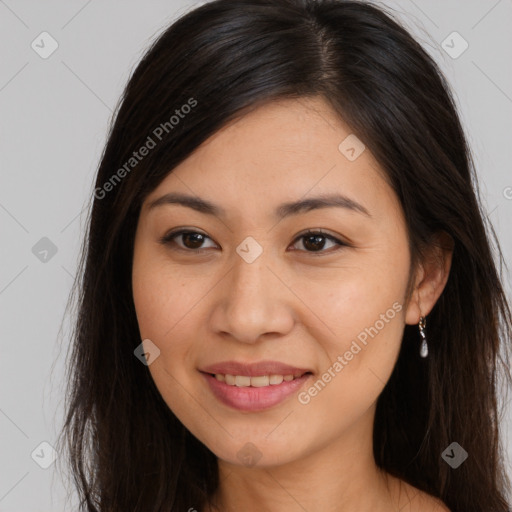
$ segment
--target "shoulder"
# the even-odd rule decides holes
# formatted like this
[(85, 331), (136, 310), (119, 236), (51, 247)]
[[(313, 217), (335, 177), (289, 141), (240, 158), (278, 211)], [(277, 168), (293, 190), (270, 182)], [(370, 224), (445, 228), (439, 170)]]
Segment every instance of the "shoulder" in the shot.
[(400, 495), (399, 500), (401, 512), (452, 512), (440, 499), (428, 494), (401, 480), (400, 485)]
[(421, 493), (419, 500), (416, 505), (415, 512), (451, 512), (449, 508), (439, 499), (425, 493)]
[(416, 489), (416, 493), (413, 499), (410, 503), (410, 508), (405, 507), (402, 512), (452, 512), (441, 500), (423, 492)]
[(451, 512), (451, 510), (439, 499), (427, 494), (423, 493), (421, 497), (420, 497), (415, 509), (416, 512)]

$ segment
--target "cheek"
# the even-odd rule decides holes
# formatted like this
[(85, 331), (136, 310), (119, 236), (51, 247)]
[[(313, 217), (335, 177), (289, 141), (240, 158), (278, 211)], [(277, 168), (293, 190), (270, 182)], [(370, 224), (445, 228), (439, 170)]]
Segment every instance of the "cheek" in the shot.
[(364, 342), (365, 334), (375, 326), (382, 338), (396, 339), (400, 337), (403, 304), (408, 273), (407, 257), (386, 258), (375, 251), (373, 255), (363, 258), (354, 255), (353, 262), (347, 262), (346, 267), (330, 274), (328, 280), (298, 280), (294, 288), (316, 315), (319, 330), (317, 341), (321, 340), (337, 352), (345, 348), (347, 343), (358, 337)]
[(376, 250), (346, 266), (345, 270), (333, 274), (329, 282), (309, 282), (307, 288), (297, 293), (308, 297), (308, 302), (318, 314), (315, 337), (318, 344), (322, 346), (323, 355), (320, 381), (316, 387), (307, 392), (306, 401), (310, 398), (325, 407), (326, 403), (345, 413), (365, 410), (379, 395), (392, 372), (400, 349), (405, 319), (403, 302), (409, 269), (408, 254), (405, 250), (394, 253)]
[(135, 255), (132, 276), (133, 296), (140, 333), (142, 339), (150, 339), (159, 349), (159, 355), (148, 367), (157, 388), (170, 409), (183, 421), (187, 423), (194, 422), (197, 417), (201, 417), (201, 411), (195, 411), (191, 404), (190, 397), (185, 390), (193, 388), (190, 384), (191, 375), (188, 367), (194, 364), (194, 348), (190, 342), (191, 327), (194, 323), (194, 307), (204, 293), (205, 288), (200, 279), (189, 280), (178, 272), (172, 272), (168, 265), (164, 265), (155, 258), (145, 258), (142, 251)]
[[(302, 391), (298, 397), (305, 424), (309, 425), (313, 437), (333, 439), (342, 432), (349, 430), (351, 425), (358, 424), (366, 415), (375, 403), (390, 377), (399, 353), (403, 330), (403, 308), (399, 293), (384, 293), (378, 296), (371, 293), (373, 287), (355, 286), (346, 288), (347, 293), (331, 297), (331, 301), (321, 304), (325, 322), (332, 326), (335, 334), (317, 338), (317, 343), (322, 346), (323, 362), (319, 373), (309, 386)], [(321, 422), (312, 418), (322, 418)]]
[(145, 254), (142, 249), (139, 254), (135, 253), (132, 278), (133, 296), (141, 339), (149, 339), (159, 348), (159, 357), (148, 367), (157, 387), (170, 408), (174, 410), (182, 404), (190, 404), (190, 396), (180, 394), (179, 389), (193, 389), (198, 354), (202, 349), (202, 339), (206, 340), (201, 331), (204, 324), (204, 318), (200, 313), (203, 300), (213, 285), (211, 278), (207, 272), (201, 273), (179, 269), (157, 254)]
[(204, 287), (198, 279), (188, 279), (183, 273), (176, 269), (161, 257), (148, 249), (135, 246), (132, 277), (133, 298), (140, 330), (141, 336), (163, 342), (173, 334), (179, 324), (193, 308), (194, 304), (199, 298), (201, 291)]

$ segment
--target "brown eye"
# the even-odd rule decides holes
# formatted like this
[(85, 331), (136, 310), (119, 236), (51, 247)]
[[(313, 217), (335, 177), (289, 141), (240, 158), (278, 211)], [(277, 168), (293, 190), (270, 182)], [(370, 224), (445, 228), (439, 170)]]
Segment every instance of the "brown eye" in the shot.
[[(165, 245), (170, 245), (173, 250), (178, 250), (201, 253), (205, 250), (217, 246), (204, 247), (205, 240), (211, 240), (211, 238), (200, 232), (189, 230), (181, 229), (165, 235), (159, 241)], [(345, 243), (333, 236), (317, 230), (317, 231), (310, 230), (296, 238), (294, 245), (300, 240), (302, 240), (302, 248), (298, 247), (301, 251), (320, 254), (334, 252), (324, 249), (331, 249), (335, 247), (349, 246), (349, 244)], [(329, 243), (333, 245), (328, 246)]]
[(188, 232), (180, 234), (183, 245), (187, 248), (192, 249), (196, 249), (200, 248), (204, 241), (205, 236), (199, 233)]
[[(161, 238), (160, 242), (165, 245), (171, 245), (175, 244), (178, 246), (178, 250), (185, 250), (200, 252), (204, 249), (203, 245), (206, 239), (211, 239), (206, 235), (197, 231), (187, 230), (178, 230), (170, 233)], [(181, 243), (176, 242), (181, 238)]]
[(330, 235), (325, 234), (321, 231), (309, 231), (295, 239), (297, 241), (302, 240), (302, 245), (304, 249), (299, 249), (308, 252), (318, 253), (333, 252), (331, 251), (324, 250), (326, 246), (329, 242), (333, 244), (330, 248), (338, 246), (347, 246), (349, 245), (342, 242), (342, 241)]
[(327, 237), (320, 235), (309, 235), (307, 236), (301, 237), (303, 240), (303, 245), (309, 252), (310, 250), (315, 251), (322, 250), (326, 243)]

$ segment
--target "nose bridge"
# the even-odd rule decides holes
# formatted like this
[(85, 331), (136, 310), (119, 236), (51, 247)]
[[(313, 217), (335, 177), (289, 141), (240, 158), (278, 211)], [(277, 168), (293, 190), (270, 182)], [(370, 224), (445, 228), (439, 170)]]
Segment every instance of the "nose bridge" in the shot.
[(248, 236), (237, 246), (232, 258), (233, 268), (230, 279), (231, 279), (230, 287), (233, 295), (237, 297), (238, 304), (248, 299), (251, 302), (253, 302), (264, 299), (265, 292), (264, 287), (274, 278), (267, 265), (272, 265), (270, 254), (270, 249), (260, 237), (260, 242), (251, 236)]
[(247, 299), (252, 302), (260, 300), (264, 303), (264, 296), (266, 295), (265, 286), (268, 290), (270, 277), (275, 278), (268, 268), (268, 258), (261, 255), (253, 261), (249, 262), (237, 255), (234, 259), (234, 267), (231, 273), (230, 294), (236, 297), (239, 304)]
[(281, 289), (282, 285), (271, 270), (272, 264), (267, 253), (263, 251), (255, 257), (255, 247), (249, 240), (248, 245), (241, 244), (237, 249), (237, 253), (242, 249), (242, 255), (235, 254), (233, 258), (233, 267), (227, 278), (224, 290), (220, 317), (217, 315), (216, 329), (230, 334), (237, 339), (248, 343), (255, 342), (263, 333), (285, 333), (293, 324), (293, 319)]

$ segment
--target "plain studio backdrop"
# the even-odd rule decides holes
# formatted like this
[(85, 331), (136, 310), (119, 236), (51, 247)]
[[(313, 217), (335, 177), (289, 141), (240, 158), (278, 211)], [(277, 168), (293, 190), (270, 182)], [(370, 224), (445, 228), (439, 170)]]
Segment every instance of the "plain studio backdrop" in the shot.
[[(70, 322), (64, 322), (62, 346), (58, 341), (58, 333), (76, 266), (86, 215), (84, 207), (93, 190), (94, 177), (106, 136), (108, 123), (129, 75), (152, 40), (174, 19), (199, 3), (175, 0), (131, 1), (96, 0), (72, 1), (0, 0), (0, 165), (1, 179), (0, 198), (1, 252), (0, 281), (1, 342), (0, 379), (0, 512), (64, 511), (65, 489), (55, 468), (53, 446), (62, 421), (62, 401), (64, 394), (64, 353), (58, 353), (61, 346), (66, 348)], [(383, 1), (395, 12), (438, 63), (452, 85), (477, 166), (486, 211), (500, 239), (507, 263), (512, 255), (512, 231), (509, 226), (512, 213), (512, 69), (512, 2), (508, 0), (477, 1), (448, 0)], [(512, 406), (509, 402), (502, 424), (509, 469), (512, 465)], [(506, 279), (507, 292), (510, 298), (510, 275)]]

